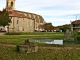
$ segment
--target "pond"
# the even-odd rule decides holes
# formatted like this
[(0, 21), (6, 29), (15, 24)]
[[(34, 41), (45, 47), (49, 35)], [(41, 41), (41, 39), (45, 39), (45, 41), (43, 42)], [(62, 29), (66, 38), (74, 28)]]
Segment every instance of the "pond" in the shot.
[(63, 40), (61, 39), (53, 39), (55, 40), (51, 39), (42, 39), (40, 40), (30, 40), (30, 42), (36, 42), (41, 43), (52, 44), (58, 44), (63, 45)]

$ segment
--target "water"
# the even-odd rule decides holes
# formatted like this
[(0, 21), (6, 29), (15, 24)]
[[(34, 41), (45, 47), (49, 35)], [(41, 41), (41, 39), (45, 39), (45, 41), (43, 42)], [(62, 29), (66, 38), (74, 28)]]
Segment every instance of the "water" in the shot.
[(30, 42), (36, 42), (41, 43), (52, 44), (58, 44), (63, 45), (63, 40), (61, 39), (54, 39), (56, 40), (50, 39), (42, 39), (40, 40), (30, 40)]

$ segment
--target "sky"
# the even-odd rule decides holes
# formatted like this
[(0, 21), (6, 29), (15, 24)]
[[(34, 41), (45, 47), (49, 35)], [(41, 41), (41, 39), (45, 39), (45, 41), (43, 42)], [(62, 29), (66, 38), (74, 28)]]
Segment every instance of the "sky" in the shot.
[[(66, 24), (70, 24), (70, 21), (75, 21), (76, 19), (80, 19), (80, 0), (16, 0), (15, 3), (15, 9), (18, 10), (28, 12), (34, 13), (42, 16), (47, 23), (50, 22), (54, 25), (52, 26), (57, 26)], [(0, 3), (0, 9), (1, 11), (4, 7), (5, 9), (6, 4), (6, 0), (1, 0)]]

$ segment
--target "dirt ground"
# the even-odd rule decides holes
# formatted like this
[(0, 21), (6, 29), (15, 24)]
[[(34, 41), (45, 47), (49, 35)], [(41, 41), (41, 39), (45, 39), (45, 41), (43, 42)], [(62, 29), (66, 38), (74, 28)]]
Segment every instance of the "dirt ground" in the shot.
[[(45, 47), (46, 46), (43, 47), (41, 46), (38, 48), (43, 49), (80, 49), (80, 47), (51, 47), (53, 46), (49, 47), (51, 46), (47, 47), (49, 46)], [(16, 45), (12, 44), (10, 44), (0, 43), (0, 46), (5, 46), (12, 47), (16, 47)]]

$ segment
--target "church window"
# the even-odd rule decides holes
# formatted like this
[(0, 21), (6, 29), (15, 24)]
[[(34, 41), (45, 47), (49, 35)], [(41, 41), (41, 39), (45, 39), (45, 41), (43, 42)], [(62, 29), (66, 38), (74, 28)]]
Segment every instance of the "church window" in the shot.
[(17, 25), (16, 30), (19, 31), (19, 27)]
[(22, 27), (22, 31), (24, 31), (24, 27)]
[(19, 20), (17, 20), (17, 25), (19, 22)]
[(26, 22), (23, 20), (22, 23), (23, 24)]

